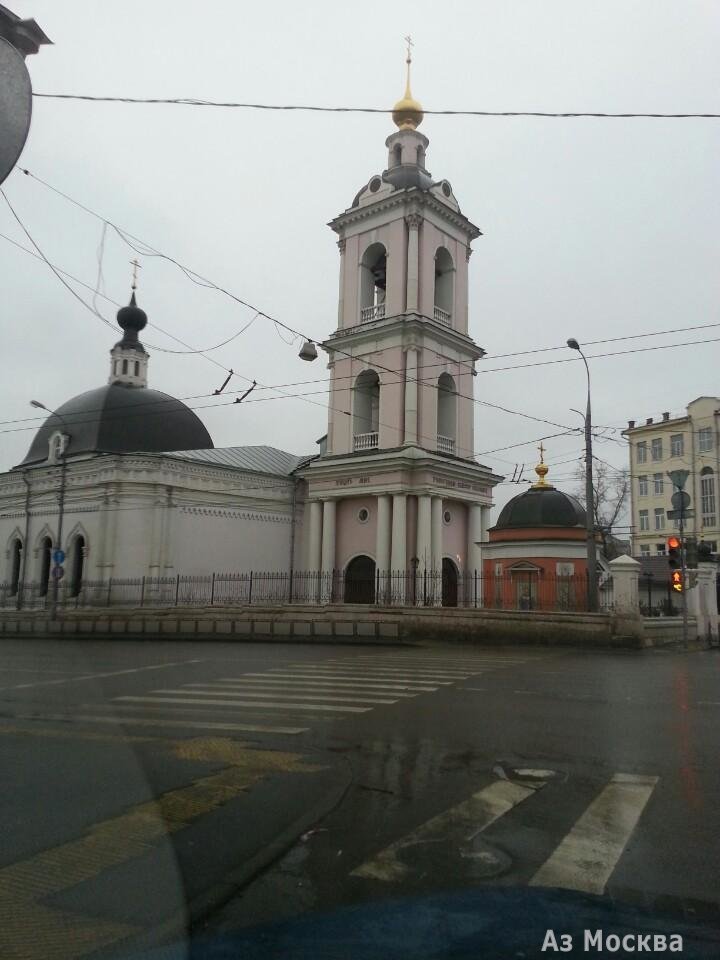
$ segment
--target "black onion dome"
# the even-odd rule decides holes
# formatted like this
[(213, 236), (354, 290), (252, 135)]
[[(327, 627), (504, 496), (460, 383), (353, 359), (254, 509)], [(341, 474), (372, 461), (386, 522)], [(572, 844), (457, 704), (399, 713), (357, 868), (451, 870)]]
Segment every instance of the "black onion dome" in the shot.
[(117, 314), (117, 321), (119, 326), (124, 330), (133, 329), (139, 332), (147, 325), (147, 316), (145, 312), (137, 306), (135, 294), (133, 291), (129, 305), (120, 308)]
[(510, 500), (502, 510), (494, 529), (552, 527), (574, 528), (586, 526), (586, 513), (581, 503), (574, 497), (549, 486), (545, 488), (532, 488)]
[(37, 433), (22, 465), (45, 462), (48, 457), (48, 446), (51, 435), (58, 430), (71, 436), (66, 452), (67, 456), (92, 453), (165, 452), (213, 448), (213, 442), (205, 426), (195, 413), (179, 400), (158, 391), (119, 384), (111, 384), (81, 394), (57, 408), (59, 416), (51, 414)]

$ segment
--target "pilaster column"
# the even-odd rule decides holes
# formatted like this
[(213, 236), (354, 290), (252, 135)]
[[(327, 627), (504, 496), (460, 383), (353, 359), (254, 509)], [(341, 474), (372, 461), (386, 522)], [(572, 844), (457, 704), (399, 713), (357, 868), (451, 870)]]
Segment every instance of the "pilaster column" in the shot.
[(379, 574), (379, 580), (381, 597), (377, 597), (376, 602), (381, 602), (382, 594), (386, 592), (389, 582), (391, 539), (391, 499), (389, 495), (378, 495), (377, 500), (376, 551), (376, 570)]
[(323, 510), (322, 501), (314, 500), (309, 503), (309, 536), (308, 545), (307, 568), (309, 573), (316, 573), (320, 571), (321, 567), (322, 526)]
[(472, 580), (472, 586), (468, 588), (473, 591), (473, 598), (477, 597), (477, 604), (482, 606), (483, 584), (483, 568), (481, 543), (485, 540), (485, 508), (479, 504), (468, 504), (468, 534), (466, 576), (465, 582), (469, 585)]
[(443, 527), (442, 522), (443, 502), (441, 497), (432, 497), (431, 508), (431, 530), (433, 585), (433, 603), (439, 606), (442, 602), (442, 596), (441, 581), (443, 544), (442, 539)]
[(422, 217), (416, 213), (411, 213), (405, 219), (408, 226), (407, 280), (406, 297), (406, 311), (411, 312), (418, 312), (419, 272), (419, 229)]
[(418, 498), (416, 555), (418, 559), (417, 570), (417, 579), (415, 596), (418, 605), (422, 605), (430, 599), (432, 579), (431, 575), (432, 563), (431, 528), (431, 496), (421, 494)]
[(338, 309), (338, 327), (343, 327), (344, 303), (345, 262), (345, 250), (346, 242), (343, 237), (336, 242), (339, 249), (340, 255), (339, 286)]
[(396, 579), (393, 582), (393, 601), (401, 605), (405, 603), (406, 587), (407, 553), (407, 496), (403, 494), (395, 494), (392, 498), (392, 532), (391, 555), (391, 569)]
[(419, 351), (414, 348), (406, 350), (406, 362), (404, 408), (404, 445), (417, 445), (418, 441), (418, 361)]
[(323, 514), (321, 560), (321, 568), (323, 576), (323, 581), (321, 595), (323, 603), (331, 602), (333, 598), (333, 574), (335, 567), (336, 535), (336, 501), (327, 499), (323, 504)]

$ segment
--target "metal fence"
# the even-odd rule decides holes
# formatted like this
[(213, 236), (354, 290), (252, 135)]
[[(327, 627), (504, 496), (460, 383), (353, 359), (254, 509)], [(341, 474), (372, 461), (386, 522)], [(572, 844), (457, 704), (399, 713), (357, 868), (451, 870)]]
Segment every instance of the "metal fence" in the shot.
[(643, 616), (682, 616), (682, 597), (673, 590), (669, 574), (665, 576), (655, 576), (650, 573), (640, 576), (638, 584), (640, 611)]
[[(67, 609), (93, 607), (164, 607), (339, 603), (359, 603), (386, 607), (409, 606), (440, 606), (505, 610), (571, 611), (582, 612), (588, 609), (587, 576), (553, 577), (525, 570), (507, 572), (501, 576), (483, 576), (476, 571), (451, 576), (437, 571), (392, 571), (364, 577), (348, 576), (341, 571), (325, 572), (276, 572), (216, 573), (204, 576), (113, 578), (97, 581), (83, 580), (81, 584), (61, 583), (58, 590), (58, 606)], [(52, 606), (54, 585), (46, 584), (0, 584), (0, 609), (42, 609)], [(612, 581), (600, 582), (600, 608), (612, 609)]]

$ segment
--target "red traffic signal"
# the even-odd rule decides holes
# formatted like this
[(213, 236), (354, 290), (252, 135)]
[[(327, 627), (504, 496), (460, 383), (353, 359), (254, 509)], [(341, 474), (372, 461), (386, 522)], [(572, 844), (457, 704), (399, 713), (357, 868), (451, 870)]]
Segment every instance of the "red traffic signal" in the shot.
[(676, 536), (672, 535), (667, 538), (667, 546), (668, 550), (679, 549), (680, 547), (680, 539)]
[(672, 589), (679, 593), (682, 593), (684, 589), (684, 584), (681, 570), (673, 570), (671, 573), (671, 581)]

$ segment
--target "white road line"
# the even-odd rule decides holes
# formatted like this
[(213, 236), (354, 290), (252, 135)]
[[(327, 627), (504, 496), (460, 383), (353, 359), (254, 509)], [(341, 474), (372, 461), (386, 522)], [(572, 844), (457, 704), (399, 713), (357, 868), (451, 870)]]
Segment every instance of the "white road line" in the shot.
[[(434, 681), (435, 686), (429, 686), (427, 681), (402, 680), (404, 690), (418, 690), (422, 692), (433, 692), (440, 686), (451, 686), (453, 681)], [(315, 675), (284, 673), (278, 673), (269, 674), (259, 673), (249, 673), (245, 676), (266, 679), (283, 678), (290, 679), (296, 678), (301, 679), (316, 680), (320, 679)], [(351, 681), (355, 684), (360, 683), (354, 676), (340, 674), (333, 677), (325, 677), (326, 682)], [(373, 681), (374, 685), (391, 687), (401, 682), (401, 677), (393, 681), (387, 681), (377, 680)], [(244, 678), (232, 678), (236, 680)]]
[[(215, 687), (199, 687), (195, 685), (187, 685), (188, 689), (162, 689), (151, 691), (155, 693), (174, 694), (205, 696), (238, 697), (263, 697), (274, 696), (284, 701), (307, 700), (308, 696), (307, 692), (289, 693), (275, 689), (257, 691), (244, 688), (234, 688), (226, 692)], [(340, 697), (329, 695), (323, 693), (309, 695), (323, 702), (353, 703), (383, 705), (391, 705), (399, 702), (394, 699), (381, 699), (356, 696)]]
[(398, 881), (404, 879), (411, 871), (397, 856), (404, 848), (423, 843), (435, 841), (447, 842), (447, 833), (453, 828), (461, 828), (464, 841), (470, 841), (492, 823), (545, 785), (547, 781), (539, 781), (531, 787), (503, 780), (497, 780), (465, 801), (427, 821), (411, 833), (387, 847), (376, 856), (352, 871), (351, 875), (383, 881)]
[(488, 688), (465, 687), (461, 687), (457, 690), (462, 691), (484, 692), (488, 692)]
[(281, 709), (296, 711), (314, 710), (330, 712), (349, 713), (361, 713), (368, 712), (373, 708), (367, 707), (334, 706), (310, 703), (289, 703), (256, 701), (203, 699), (161, 697), (153, 696), (123, 696), (114, 698), (112, 702), (137, 702), (191, 704), (203, 703), (223, 706), (232, 705), (238, 707)]
[(709, 705), (720, 706), (720, 701), (698, 701), (696, 702), (700, 705)]
[(390, 694), (395, 697), (412, 699), (416, 696), (418, 692), (408, 692), (408, 687), (387, 685), (380, 686), (347, 682), (300, 680), (291, 681), (286, 679), (276, 680), (272, 679), (264, 680), (255, 677), (246, 679), (231, 681), (224, 679), (215, 680), (205, 684), (201, 683), (184, 684), (185, 688), (197, 686), (203, 687), (218, 684), (218, 689), (234, 689), (239, 687), (259, 689), (263, 688), (286, 689), (299, 689), (305, 691), (332, 692), (336, 689), (338, 693), (355, 692), (366, 694)]
[(613, 776), (610, 782), (584, 812), (553, 853), (539, 869), (530, 881), (530, 885), (558, 887), (598, 894), (603, 894), (607, 882), (623, 852), (658, 781), (656, 776), (640, 776), (618, 773)]
[[(183, 702), (181, 706), (165, 703), (161, 705), (153, 704), (85, 703), (79, 708), (88, 711), (111, 711), (116, 714), (128, 712), (135, 714), (189, 717), (206, 717), (236, 721), (239, 711), (231, 705), (217, 706), (206, 706), (204, 702), (199, 705), (189, 705)], [(243, 722), (267, 724), (276, 722), (278, 716), (271, 711), (243, 709), (241, 718)], [(331, 716), (302, 713), (295, 717), (289, 707), (285, 712), (283, 722), (305, 723), (310, 722), (334, 722), (337, 718)]]
[(111, 723), (119, 726), (127, 724), (163, 727), (183, 727), (200, 729), (287, 734), (297, 734), (307, 732), (309, 728), (255, 725), (204, 721), (183, 721), (128, 717), (117, 717), (81, 715), (44, 714), (46, 715), (19, 716), (14, 719), (29, 720), (69, 720), (73, 722)]
[(397, 676), (398, 674), (423, 680), (432, 680), (438, 677), (446, 678), (451, 680), (462, 679), (468, 676), (468, 671), (433, 670), (429, 668), (421, 670), (404, 666), (391, 667), (369, 666), (357, 664), (343, 666), (321, 665), (312, 668), (312, 672), (316, 672), (322, 675), (332, 675), (338, 672), (356, 672), (363, 676)]
[(153, 670), (199, 663), (204, 661), (198, 659), (171, 663), (164, 663), (129, 669), (111, 672), (91, 674), (91, 675), (72, 676), (54, 680), (42, 681), (5, 687), (0, 687), (0, 690), (23, 689), (47, 685), (52, 685), (78, 681), (97, 679), (143, 672), (149, 670)]

